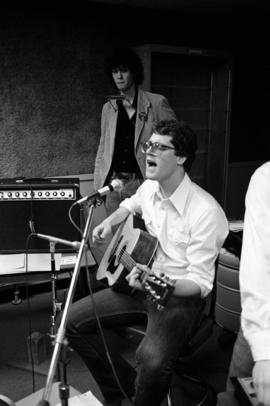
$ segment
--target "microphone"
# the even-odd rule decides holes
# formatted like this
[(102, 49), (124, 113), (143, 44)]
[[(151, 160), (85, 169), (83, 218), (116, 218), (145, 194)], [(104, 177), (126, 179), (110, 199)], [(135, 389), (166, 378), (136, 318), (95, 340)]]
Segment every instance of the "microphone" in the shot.
[(76, 204), (81, 204), (85, 202), (94, 198), (100, 198), (114, 191), (122, 191), (124, 186), (122, 181), (119, 179), (113, 179), (111, 183), (110, 184), (99, 189), (88, 196), (86, 196), (76, 201)]
[(65, 245), (70, 246), (73, 248), (78, 249), (80, 248), (81, 243), (77, 241), (71, 241), (59, 238), (53, 236), (36, 233), (34, 235), (39, 238), (47, 240), (51, 242), (58, 243)]

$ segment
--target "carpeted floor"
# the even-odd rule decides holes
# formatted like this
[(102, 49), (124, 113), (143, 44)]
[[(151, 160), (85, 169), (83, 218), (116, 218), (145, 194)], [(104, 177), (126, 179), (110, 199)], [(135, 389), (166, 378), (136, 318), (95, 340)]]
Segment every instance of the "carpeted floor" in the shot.
[[(46, 382), (46, 378), (51, 360), (52, 348), (49, 337), (52, 308), (52, 296), (50, 291), (30, 297), (29, 302), (25, 299), (18, 305), (12, 304), (11, 300), (0, 304), (0, 330), (1, 334), (0, 353), (0, 394), (7, 396), (15, 402), (44, 387)], [(222, 392), (225, 387), (226, 378), (233, 342), (231, 335), (226, 336), (217, 325), (213, 336), (203, 347), (201, 351), (189, 363), (190, 372), (202, 377), (214, 386), (217, 392)], [(69, 355), (70, 361), (67, 367), (67, 373), (68, 383), (82, 393), (91, 390), (95, 396), (102, 401), (102, 397), (96, 384), (83, 363), (73, 351)], [(38, 350), (37, 355), (44, 355), (44, 361), (34, 365), (34, 370), (32, 369), (31, 360), (28, 349), (27, 338), (34, 332), (39, 333), (42, 351)], [(134, 351), (134, 345), (119, 338), (119, 347), (127, 358), (132, 362)], [(173, 387), (177, 405), (178, 390), (182, 382), (176, 376)], [(58, 293), (60, 302), (65, 293), (62, 289)], [(44, 351), (44, 343), (46, 343), (46, 355)], [(36, 359), (42, 361), (42, 357)]]

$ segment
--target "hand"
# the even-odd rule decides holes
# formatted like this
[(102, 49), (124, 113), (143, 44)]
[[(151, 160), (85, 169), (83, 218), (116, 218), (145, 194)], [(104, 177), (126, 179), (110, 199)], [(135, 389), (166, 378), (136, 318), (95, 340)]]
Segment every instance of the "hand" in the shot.
[(254, 387), (258, 401), (258, 402), (263, 404), (265, 406), (270, 406), (270, 360), (262, 360), (264, 361), (259, 361), (255, 362), (255, 365), (253, 369), (253, 381)]
[(93, 243), (95, 243), (100, 244), (104, 242), (107, 236), (111, 234), (112, 230), (110, 223), (103, 221), (103, 222), (94, 228), (92, 232), (92, 239)]
[(142, 285), (139, 279), (140, 276), (142, 272), (143, 271), (148, 273), (151, 272), (149, 268), (145, 265), (140, 264), (136, 264), (136, 265), (128, 275), (126, 277), (127, 282), (128, 280), (129, 286), (142, 291), (143, 289)]

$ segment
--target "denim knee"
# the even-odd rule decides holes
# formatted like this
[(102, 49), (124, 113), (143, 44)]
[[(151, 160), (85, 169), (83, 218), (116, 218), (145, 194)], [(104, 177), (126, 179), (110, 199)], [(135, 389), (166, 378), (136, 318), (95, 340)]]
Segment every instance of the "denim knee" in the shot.
[(162, 352), (158, 351), (155, 350), (152, 345), (148, 344), (140, 346), (139, 347), (136, 353), (136, 359), (137, 365), (149, 374), (150, 376), (159, 375), (163, 369), (165, 364), (164, 359)]

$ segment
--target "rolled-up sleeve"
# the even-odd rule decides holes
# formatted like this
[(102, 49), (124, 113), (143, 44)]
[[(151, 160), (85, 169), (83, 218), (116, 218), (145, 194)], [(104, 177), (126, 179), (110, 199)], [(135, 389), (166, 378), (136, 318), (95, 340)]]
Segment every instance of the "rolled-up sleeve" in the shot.
[(242, 252), (240, 266), (240, 285), (242, 305), (242, 314), (241, 321), (244, 335), (250, 345), (253, 357), (255, 361), (270, 359), (270, 164), (266, 164), (257, 170), (251, 179), (246, 197), (246, 210), (244, 224), (244, 230)]
[(208, 293), (212, 290), (215, 271), (215, 262), (218, 256), (220, 250), (228, 233), (228, 223), (224, 214), (219, 207), (215, 207), (208, 210), (207, 209), (192, 226), (189, 244), (187, 248), (187, 257), (188, 263), (186, 279), (189, 279), (197, 283), (201, 290), (201, 297), (206, 297)]

